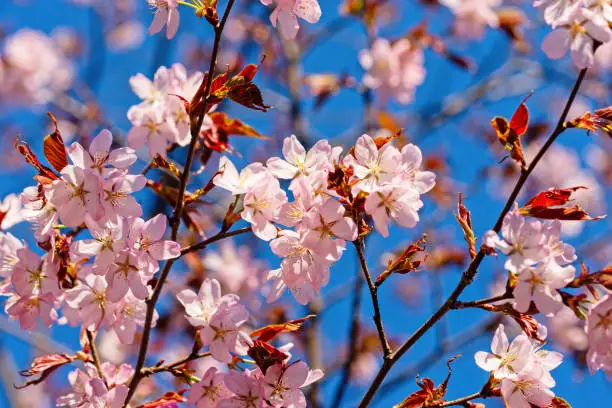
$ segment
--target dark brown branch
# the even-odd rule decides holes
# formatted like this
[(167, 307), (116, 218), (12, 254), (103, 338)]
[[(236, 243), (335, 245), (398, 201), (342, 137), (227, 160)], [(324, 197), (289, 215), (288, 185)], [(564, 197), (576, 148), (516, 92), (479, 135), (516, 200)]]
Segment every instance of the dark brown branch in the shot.
[(212, 354), (209, 352), (204, 352), (200, 353), (194, 352), (185, 357), (172, 363), (164, 365), (148, 367), (142, 369), (142, 375), (145, 377), (153, 375), (160, 372), (171, 372), (175, 369), (191, 361), (197, 360), (197, 359), (210, 356)]
[(209, 245), (220, 240), (242, 234), (252, 231), (252, 227), (245, 227), (240, 229), (232, 231), (226, 232), (220, 232), (213, 236), (205, 240), (195, 244), (185, 247), (181, 249), (181, 256), (186, 254), (192, 252), (198, 251), (205, 248)]
[(97, 351), (97, 348), (94, 341), (93, 335), (90, 330), (86, 330), (86, 334), (90, 349), (94, 366), (98, 375), (108, 387), (107, 382), (102, 370), (99, 355)]
[[(465, 289), (471, 284), (477, 274), (478, 268), (485, 256), (485, 250), (481, 249), (465, 271), (456, 287), (441, 307), (408, 338), (403, 344), (384, 360), (381, 368), (359, 404), (359, 408), (364, 408), (368, 406), (388, 373), (394, 364), (451, 309)], [(520, 176), (497, 220), (493, 229), (496, 233), (500, 231), (504, 218), (511, 208), (526, 181), (548, 149), (565, 129), (564, 124), (570, 109), (587, 72), (586, 68), (580, 72), (557, 124), (552, 133), (532, 161), (526, 170), (522, 171)]]
[[(229, 0), (222, 18), (214, 29), (215, 37), (208, 74), (205, 78), (207, 80), (205, 92), (203, 98), (204, 102), (202, 111), (196, 121), (192, 121), (190, 130), (191, 136), (191, 140), (183, 172), (180, 179), (180, 184), (176, 203), (171, 220), (171, 225), (172, 229), (171, 238), (175, 242), (177, 238), (184, 206), (184, 196), (190, 173), (190, 169), (195, 155), (196, 146), (203, 121), (207, 111), (208, 99), (212, 85), (213, 78), (223, 30), (226, 23), (235, 0)], [(143, 377), (142, 370), (145, 364), (155, 308), (156, 303), (160, 296), (163, 286), (176, 259), (171, 259), (166, 262), (163, 268), (152, 295), (147, 301), (147, 308), (144, 328), (134, 375), (130, 381), (128, 394), (125, 401), (124, 406), (127, 406), (133, 396), (140, 381)]]
[(461, 406), (465, 406), (465, 402), (466, 403), (475, 399), (481, 398), (485, 398), (481, 391), (458, 399), (447, 401), (438, 406), (440, 407)]
[(375, 286), (368, 268), (364, 252), (364, 244), (362, 238), (359, 238), (353, 242), (357, 252), (362, 270), (368, 286), (372, 300), (374, 312), (373, 319), (377, 328), (378, 333), (385, 360), (392, 354), (385, 332), (380, 311), (379, 301), (378, 300), (377, 287)]
[(511, 291), (503, 294), (481, 299), (473, 301), (465, 302), (461, 302), (459, 301), (454, 303), (451, 308), (456, 309), (473, 308), (492, 303), (504, 300), (510, 299), (513, 297)]
[(359, 322), (360, 324), (359, 312), (362, 296), (361, 296), (363, 281), (358, 266), (357, 275), (354, 285), (353, 301), (352, 303), (351, 310), (352, 320), (348, 336), (349, 344), (347, 356), (342, 367), (341, 379), (336, 391), (331, 407), (340, 407), (341, 405), (342, 399), (350, 381), (352, 366), (357, 354), (357, 347), (359, 335)]

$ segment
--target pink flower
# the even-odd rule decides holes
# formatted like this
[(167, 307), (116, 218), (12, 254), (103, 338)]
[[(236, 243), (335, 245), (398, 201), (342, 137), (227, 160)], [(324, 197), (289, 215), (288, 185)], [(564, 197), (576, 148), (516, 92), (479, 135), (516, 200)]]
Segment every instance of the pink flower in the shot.
[(371, 49), (362, 50), (359, 54), (359, 60), (362, 67), (367, 71), (362, 82), (369, 88), (374, 89), (384, 98), (394, 97), (402, 104), (409, 104), (414, 98), (415, 89), (425, 80), (424, 59), (422, 49), (413, 45), (408, 39), (401, 39), (393, 43), (383, 38), (377, 38), (372, 45)]
[(365, 209), (366, 213), (372, 216), (377, 230), (384, 237), (388, 236), (388, 227), (389, 219), (393, 219), (400, 225), (409, 228), (415, 227), (419, 220), (418, 211), (423, 205), (418, 193), (414, 190), (410, 188), (403, 188), (389, 185), (378, 188), (369, 194), (365, 202)]
[(512, 378), (506, 378), (502, 381), (501, 386), (502, 397), (508, 407), (517, 408), (529, 408), (533, 406), (542, 408), (547, 407), (551, 404), (554, 394), (549, 388), (538, 379), (532, 377), (527, 374), (521, 374)]
[(106, 296), (107, 284), (104, 278), (88, 272), (82, 268), (82, 271), (85, 275), (83, 279), (77, 283), (75, 287), (67, 290), (64, 300), (63, 314), (69, 324), (75, 326), (82, 323), (83, 326), (91, 330), (96, 330), (101, 326), (104, 320), (111, 323), (112, 319), (110, 315), (112, 310), (112, 306)]
[(268, 174), (264, 166), (260, 163), (254, 163), (250, 164), (239, 173), (231, 161), (227, 157), (222, 156), (219, 161), (219, 171), (221, 174), (216, 175), (213, 180), (213, 183), (217, 186), (231, 192), (234, 195), (244, 194), (251, 188), (262, 183), (263, 180)]
[(35, 329), (37, 318), (45, 325), (49, 328), (58, 318), (57, 312), (54, 307), (55, 297), (52, 293), (46, 293), (44, 294), (34, 294), (26, 296), (20, 296), (16, 294), (12, 295), (5, 303), (5, 310), (11, 320), (18, 320), (21, 328), (26, 331), (31, 331)]
[(177, 294), (177, 300), (184, 306), (187, 320), (194, 326), (199, 327), (208, 324), (210, 317), (215, 313), (222, 302), (233, 303), (237, 303), (239, 300), (238, 296), (231, 294), (221, 295), (221, 288), (219, 282), (215, 279), (204, 279), (197, 294), (193, 290), (189, 289), (183, 290)]
[(544, 18), (546, 23), (554, 27), (558, 26), (558, 23), (564, 20), (577, 9), (581, 5), (581, 1), (577, 0), (533, 0), (533, 6), (537, 8), (544, 8)]
[(353, 155), (347, 155), (344, 159), (344, 163), (347, 167), (352, 166), (356, 176), (359, 180), (353, 189), (356, 191), (372, 192), (377, 187), (391, 181), (395, 176), (401, 161), (401, 153), (393, 146), (389, 143), (378, 149), (373, 139), (368, 135), (364, 134), (357, 141)]
[(155, 11), (154, 19), (149, 28), (148, 33), (151, 35), (158, 33), (167, 25), (166, 36), (168, 39), (172, 39), (176, 34), (179, 25), (180, 17), (178, 10), (178, 0), (147, 0), (148, 5), (154, 9)]
[(284, 139), (282, 151), (285, 160), (277, 157), (269, 158), (266, 164), (271, 173), (277, 178), (286, 179), (292, 179), (302, 174), (307, 175), (318, 170), (323, 170), (328, 171), (333, 169), (333, 164), (330, 160), (332, 152), (332, 148), (326, 140), (319, 140), (307, 153), (294, 134), (289, 137)]
[[(138, 327), (144, 327), (146, 315), (147, 306), (144, 300), (137, 297), (128, 292), (112, 310), (112, 321), (107, 328), (114, 331), (117, 337), (122, 344), (132, 344), (134, 340)], [(155, 327), (158, 316), (157, 311), (154, 311), (152, 323), (152, 327)]]
[(354, 221), (350, 218), (344, 216), (345, 212), (345, 207), (336, 200), (332, 198), (328, 198), (323, 204), (310, 210), (308, 214), (304, 219), (306, 227), (310, 230), (308, 234), (316, 235), (320, 240), (327, 240), (334, 237), (349, 241), (354, 241), (357, 237), (357, 227)]
[(540, 312), (546, 316), (552, 316), (563, 307), (562, 297), (557, 290), (564, 287), (573, 280), (575, 273), (575, 268), (572, 266), (560, 266), (553, 260), (541, 262), (534, 267), (526, 267), (518, 271), (518, 280), (516, 286), (513, 291), (513, 295), (516, 302), (515, 307), (519, 312), (525, 313), (529, 308), (532, 299)]
[(492, 353), (478, 351), (475, 355), (476, 364), (485, 371), (492, 372), (496, 379), (502, 379), (512, 377), (517, 373), (521, 372), (528, 365), (529, 361), (532, 357), (532, 347), (529, 338), (523, 334), (517, 336), (510, 344), (504, 330), (504, 326), (500, 324), (495, 333), (491, 345), (491, 349)]
[(587, 355), (587, 362), (589, 369), (592, 373), (600, 369), (606, 372), (612, 372), (612, 350), (610, 346), (612, 342), (612, 295), (608, 292), (606, 295), (601, 297), (591, 308), (588, 314), (586, 329), (589, 341), (589, 349)]
[(236, 247), (233, 242), (227, 240), (221, 242), (219, 246), (219, 251), (207, 250), (204, 255), (203, 261), (204, 265), (209, 273), (221, 281), (223, 285), (231, 292), (237, 293), (241, 290), (258, 291), (260, 284), (260, 273), (263, 267), (258, 260), (253, 258), (250, 248), (245, 245)]
[(139, 175), (126, 175), (119, 171), (116, 171), (109, 174), (109, 179), (104, 181), (102, 189), (102, 205), (105, 211), (105, 217), (109, 218), (113, 218), (117, 216), (130, 217), (138, 217), (142, 215), (142, 208), (135, 198), (131, 194), (140, 190), (145, 187), (147, 181), (146, 177)]
[(305, 397), (300, 388), (307, 386), (321, 378), (324, 373), (320, 370), (310, 370), (306, 363), (298, 361), (287, 366), (284, 364), (276, 364), (268, 368), (263, 379), (263, 390), (267, 400), (271, 402), (275, 406), (290, 408), (304, 408), (307, 406)]
[[(112, 383), (107, 377), (108, 388), (103, 379), (98, 376), (96, 369), (92, 363), (85, 363), (85, 371), (78, 369), (69, 373), (68, 377), (73, 390), (73, 392), (58, 398), (56, 402), (57, 406), (62, 407), (99, 407), (118, 408), (122, 407), (128, 392), (128, 387), (124, 384)], [(120, 380), (124, 380), (127, 375), (118, 375), (113, 379)], [(127, 374), (128, 370), (124, 367), (119, 369)], [(105, 372), (111, 369), (107, 366), (103, 365)]]
[(199, 382), (190, 386), (187, 402), (188, 406), (194, 406), (197, 408), (215, 408), (220, 401), (232, 396), (233, 394), (226, 386), (224, 380), (225, 374), (221, 372), (220, 373), (216, 367), (210, 367)]
[(137, 112), (130, 118), (134, 126), (130, 130), (127, 137), (128, 145), (135, 149), (140, 149), (146, 145), (150, 156), (154, 157), (156, 153), (165, 158), (168, 143), (173, 141), (178, 135), (178, 131), (174, 125), (168, 120), (163, 118), (163, 113), (156, 108), (142, 112)]
[(415, 144), (406, 144), (401, 150), (402, 160), (400, 165), (397, 183), (403, 184), (409, 181), (411, 185), (420, 195), (428, 192), (434, 187), (436, 178), (435, 174), (430, 171), (421, 171), (422, 161), (422, 152)]
[[(299, 17), (310, 23), (314, 23), (318, 22), (321, 16), (321, 10), (317, 0), (274, 0), (276, 6), (270, 16), (270, 20), (273, 26), (277, 27), (277, 22), (280, 23), (280, 31), (283, 37), (290, 39), (295, 38), (299, 29), (299, 25), (297, 17)], [(273, 0), (261, 0), (262, 4), (268, 6), (272, 4)]]
[(177, 242), (162, 239), (166, 231), (167, 217), (163, 214), (159, 214), (145, 222), (142, 218), (137, 218), (133, 220), (129, 236), (129, 241), (137, 252), (146, 254), (153, 261), (172, 259), (180, 256), (181, 247)]
[(440, 0), (440, 3), (450, 8), (456, 18), (454, 26), (454, 33), (459, 36), (471, 39), (480, 39), (483, 35), (486, 27), (498, 28), (499, 24), (499, 20), (496, 12), (494, 8), (501, 6), (502, 0)]
[[(279, 223), (289, 227), (297, 226), (301, 224), (309, 211), (316, 206), (320, 205), (322, 198), (320, 195), (316, 195), (310, 180), (305, 177), (297, 177), (292, 183), (292, 190), (295, 201), (286, 203), (281, 207), (279, 215)], [(327, 182), (327, 178), (325, 175), (325, 185)]]
[(277, 230), (273, 222), (278, 220), (278, 216), (281, 208), (287, 201), (286, 193), (280, 187), (279, 181), (267, 172), (266, 176), (248, 190), (244, 196), (243, 203), (244, 208), (240, 216), (252, 225), (253, 233), (262, 240), (268, 241), (276, 237)]
[(0, 204), (0, 229), (4, 230), (8, 229), (24, 220), (22, 213), (21, 202), (20, 198), (15, 194), (8, 194)]
[(69, 156), (74, 165), (83, 169), (90, 169), (106, 177), (111, 170), (107, 166), (119, 169), (126, 169), (136, 161), (137, 157), (133, 149), (126, 147), (115, 149), (111, 151), (112, 139), (112, 133), (105, 129), (100, 132), (92, 141), (87, 152), (80, 144), (76, 142), (69, 146), (67, 150)]
[(107, 298), (112, 302), (119, 302), (126, 294), (130, 290), (138, 299), (146, 299), (150, 293), (148, 287), (144, 281), (146, 279), (141, 272), (142, 259), (140, 255), (133, 250), (129, 249), (125, 249), (117, 254), (113, 264), (106, 275), (106, 279), (108, 284)]
[(235, 371), (231, 371), (224, 375), (224, 381), (227, 388), (235, 394), (231, 397), (220, 401), (218, 405), (219, 408), (262, 408), (265, 406), (262, 386), (258, 380), (253, 375), (249, 375), (249, 372), (242, 373)]
[(575, 65), (580, 69), (586, 68), (592, 66), (594, 61), (594, 53), (593, 44), (595, 40), (605, 43), (612, 39), (612, 31), (608, 26), (608, 22), (600, 15), (594, 13), (590, 10), (582, 8), (577, 8), (563, 19), (557, 22), (560, 27), (548, 34), (544, 39), (541, 47), (550, 59), (561, 59), (570, 48), (572, 59)]
[(64, 168), (61, 172), (61, 179), (55, 180), (51, 186), (48, 196), (49, 201), (56, 209), (63, 224), (69, 227), (75, 227), (83, 223), (88, 213), (92, 218), (97, 219), (101, 216), (101, 209), (99, 193), (100, 189), (97, 177), (93, 174), (79, 167), (70, 165)]
[(95, 258), (93, 266), (93, 273), (100, 275), (105, 275), (114, 261), (116, 254), (125, 248), (127, 235), (127, 229), (125, 219), (121, 218), (107, 220), (107, 221), (100, 225), (90, 218), (86, 218), (85, 222), (93, 239), (88, 239), (76, 241), (73, 245), (73, 249), (75, 253)]
[(248, 334), (240, 330), (240, 327), (248, 320), (249, 312), (244, 306), (239, 303), (222, 302), (210, 318), (207, 325), (200, 328), (200, 338), (203, 345), (209, 346), (212, 357), (221, 362), (228, 363), (232, 361), (232, 353), (243, 355), (247, 353), (248, 349), (252, 342)]
[(55, 267), (52, 263), (46, 261), (26, 247), (18, 249), (15, 254), (18, 260), (13, 268), (11, 280), (17, 294), (21, 296), (25, 296), (48, 293), (52, 293), (56, 296), (60, 295)]
[(512, 272), (516, 272), (525, 266), (531, 266), (548, 255), (549, 249), (546, 244), (546, 238), (543, 232), (543, 224), (538, 220), (524, 217), (517, 211), (510, 211), (505, 217), (502, 226), (501, 232), (504, 239), (502, 239), (493, 231), (488, 231), (484, 237), (484, 244), (492, 248), (497, 249), (509, 256), (505, 264), (505, 268)]

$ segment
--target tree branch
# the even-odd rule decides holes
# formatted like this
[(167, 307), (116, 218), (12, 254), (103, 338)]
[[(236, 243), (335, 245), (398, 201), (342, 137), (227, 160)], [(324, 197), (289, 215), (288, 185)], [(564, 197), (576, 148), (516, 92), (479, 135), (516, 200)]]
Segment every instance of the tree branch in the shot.
[(207, 239), (195, 244), (188, 246), (181, 249), (181, 256), (186, 254), (192, 252), (198, 251), (205, 248), (209, 245), (220, 240), (242, 234), (252, 231), (252, 227), (245, 227), (240, 229), (232, 231), (226, 232), (220, 232), (213, 236)]
[(465, 402), (466, 403), (472, 400), (486, 397), (481, 393), (483, 392), (478, 392), (458, 399), (447, 401), (438, 406), (440, 407), (461, 406), (465, 406)]
[(513, 298), (512, 292), (507, 292), (503, 294), (481, 299), (473, 301), (466, 302), (462, 302), (458, 301), (453, 304), (451, 308), (456, 309), (473, 308), (492, 303)]
[(373, 319), (377, 328), (378, 333), (385, 360), (392, 354), (385, 332), (380, 311), (380, 308), (378, 300), (377, 288), (374, 284), (370, 273), (368, 269), (363, 247), (365, 246), (362, 238), (359, 238), (353, 242), (357, 252), (362, 270), (366, 280), (370, 293), (374, 310), (374, 314)]
[[(408, 338), (403, 344), (384, 360), (380, 370), (359, 404), (359, 408), (364, 408), (368, 406), (388, 373), (394, 364), (451, 309), (465, 289), (471, 284), (477, 274), (478, 268), (485, 256), (485, 251), (481, 248), (466, 270), (464, 271), (460, 280), (456, 287), (441, 307)], [(565, 128), (564, 124), (572, 104), (585, 77), (587, 70), (586, 68), (580, 72), (557, 124), (552, 133), (532, 161), (526, 170), (522, 171), (518, 180), (495, 224), (493, 230), (499, 233), (505, 216), (510, 210), (527, 179), (546, 152)], [(377, 309), (377, 300), (375, 304)]]
[[(214, 29), (215, 37), (208, 74), (205, 78), (207, 80), (205, 92), (203, 96), (204, 104), (202, 111), (196, 121), (192, 120), (190, 132), (191, 134), (191, 139), (187, 156), (183, 172), (180, 179), (180, 186), (178, 192), (178, 196), (171, 220), (172, 231), (171, 236), (172, 241), (176, 241), (181, 220), (184, 204), (184, 196), (190, 173), (191, 165), (193, 161), (200, 130), (207, 110), (208, 99), (212, 85), (223, 29), (226, 23), (235, 0), (229, 0), (222, 18)], [(143, 377), (142, 370), (146, 360), (155, 306), (168, 275), (176, 259), (170, 259), (165, 263), (152, 295), (147, 301), (147, 308), (144, 328), (134, 375), (129, 385), (129, 391), (123, 406), (127, 406), (133, 396), (140, 381)]]

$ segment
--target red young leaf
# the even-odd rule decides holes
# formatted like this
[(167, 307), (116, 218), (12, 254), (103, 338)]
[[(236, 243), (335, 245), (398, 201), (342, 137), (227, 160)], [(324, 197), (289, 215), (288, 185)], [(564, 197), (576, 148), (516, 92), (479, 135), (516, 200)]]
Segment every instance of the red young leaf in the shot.
[(546, 408), (572, 408), (570, 404), (564, 399), (560, 397), (556, 396), (555, 396), (551, 402), (551, 404)]
[(452, 373), (452, 369), (450, 363), (457, 357), (454, 357), (447, 361), (447, 365), (449, 372), (443, 383), (436, 387), (433, 381), (429, 378), (424, 378), (420, 383), (418, 375), (416, 378), (416, 383), (421, 389), (408, 396), (408, 397), (398, 404), (397, 404), (392, 408), (407, 408), (434, 407), (445, 402), (444, 397), (446, 393), (448, 382)]
[(233, 119), (223, 112), (215, 112), (209, 115), (214, 124), (213, 128), (208, 130), (202, 131), (201, 135), (204, 139), (205, 145), (210, 149), (219, 152), (231, 151), (232, 147), (229, 143), (229, 136), (233, 135), (253, 137), (259, 139), (268, 139), (267, 137), (263, 136), (252, 127), (237, 119)]
[(55, 369), (72, 362), (78, 357), (65, 354), (51, 354), (39, 357), (34, 360), (29, 369), (23, 370), (18, 373), (25, 377), (30, 377), (36, 375), (41, 374), (39, 378), (27, 381), (26, 383), (21, 386), (15, 386), (15, 388), (20, 389), (26, 388), (26, 387), (40, 383), (46, 379)]
[(525, 97), (513, 115), (510, 121), (510, 128), (514, 131), (517, 136), (522, 136), (526, 131), (528, 127), (529, 123), (529, 111), (526, 105), (526, 101), (531, 97), (532, 93), (531, 93)]
[(41, 164), (35, 153), (30, 149), (29, 145), (25, 142), (19, 142), (18, 138), (16, 138), (14, 144), (16, 150), (24, 156), (25, 160), (35, 168), (39, 172), (34, 178), (41, 184), (50, 184), (55, 180), (59, 178), (52, 170), (45, 166)]
[(288, 356), (288, 355), (267, 343), (260, 340), (254, 340), (254, 345), (250, 347), (247, 354), (253, 359), (264, 374), (265, 374), (268, 368), (278, 363), (282, 363)]
[(68, 165), (68, 160), (65, 145), (57, 125), (57, 121), (51, 113), (48, 113), (53, 123), (55, 128), (54, 132), (46, 136), (43, 143), (43, 151), (47, 160), (56, 171), (61, 172), (62, 169)]
[(182, 395), (186, 392), (186, 390), (182, 390), (178, 392), (172, 391), (167, 392), (161, 397), (153, 401), (144, 404), (139, 406), (138, 408), (178, 408), (178, 403), (185, 402), (188, 400)]
[(479, 307), (487, 311), (503, 313), (513, 319), (521, 328), (528, 337), (540, 342), (544, 342), (544, 338), (542, 338), (538, 322), (536, 319), (529, 315), (516, 311), (510, 303), (503, 303), (505, 304), (494, 305), (488, 304), (482, 305)]
[(571, 220), (598, 220), (606, 216), (592, 217), (583, 209), (577, 205), (569, 207), (563, 207), (570, 199), (572, 193), (577, 190), (587, 188), (582, 186), (562, 189), (550, 189), (539, 193), (527, 201), (523, 207), (519, 208), (519, 212), (524, 215), (544, 219)]
[(426, 248), (426, 235), (423, 235), (419, 240), (413, 243), (394, 261), (390, 260), (386, 269), (376, 279), (375, 284), (378, 288), (390, 275), (395, 273), (404, 274), (417, 270), (424, 261), (426, 257), (424, 252)]
[(476, 242), (476, 238), (473, 231), (472, 227), (471, 214), (467, 208), (463, 204), (463, 197), (461, 193), (459, 193), (459, 196), (457, 208), (457, 212), (455, 216), (461, 227), (464, 233), (464, 239), (468, 245), (469, 252), (471, 259), (475, 259), (477, 252), (475, 246)]
[(278, 324), (272, 324), (253, 331), (250, 335), (252, 338), (256, 338), (261, 341), (267, 342), (273, 339), (282, 333), (293, 332), (298, 331), (305, 322), (310, 319), (315, 317), (317, 315), (309, 315), (302, 318), (288, 321), (284, 323)]

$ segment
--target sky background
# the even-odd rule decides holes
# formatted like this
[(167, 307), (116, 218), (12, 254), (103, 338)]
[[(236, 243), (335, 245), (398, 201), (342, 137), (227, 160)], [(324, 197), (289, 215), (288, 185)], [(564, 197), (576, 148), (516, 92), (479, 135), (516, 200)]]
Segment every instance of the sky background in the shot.
[[(489, 121), (495, 115), (509, 117), (523, 97), (532, 89), (536, 91), (529, 103), (534, 121), (555, 121), (576, 75), (568, 59), (553, 63), (546, 61), (538, 45), (546, 31), (532, 28), (527, 35), (534, 50), (515, 64), (494, 89), (464, 112), (441, 124), (409, 119), (434, 116), (472, 85), (496, 72), (515, 54), (503, 33), (490, 31), (482, 41), (469, 43), (456, 41), (450, 43), (453, 50), (474, 60), (476, 72), (466, 72), (431, 52), (426, 52), (427, 79), (417, 90), (415, 103), (402, 107), (391, 103), (387, 108), (405, 121), (407, 136), (420, 146), (425, 154), (444, 153), (448, 158), (453, 178), (468, 196), (466, 204), (472, 212), (475, 233), (480, 236), (493, 225), (504, 203), (495, 182), (477, 181), (482, 169), (500, 160), (482, 141)], [(178, 37), (170, 42), (161, 36), (149, 37), (136, 49), (120, 53), (106, 52), (88, 47), (88, 37), (101, 35), (99, 17), (88, 8), (75, 6), (64, 0), (14, 2), (2, 0), (0, 4), (0, 28), (7, 34), (28, 26), (49, 33), (62, 25), (74, 29), (85, 42), (84, 55), (75, 59), (81, 78), (96, 78), (94, 89), (115, 129), (128, 131), (127, 109), (139, 101), (127, 85), (129, 77), (140, 72), (150, 77), (158, 66), (184, 61), (184, 52), (194, 44), (211, 43), (212, 33), (208, 26), (184, 10)], [(249, 111), (233, 104), (223, 108), (273, 139), (267, 142), (233, 138), (232, 143), (245, 158), (231, 157), (240, 169), (250, 160), (260, 160), (277, 153), (283, 138), (290, 135), (287, 130), (278, 131), (287, 115), (287, 91), (270, 77), (258, 75), (255, 82), (263, 89), (265, 102), (275, 107), (268, 113)], [(436, 305), (430, 294), (433, 280), (441, 282), (444, 296), (453, 289), (460, 277), (461, 268), (448, 268), (435, 280), (425, 273), (412, 281), (424, 291), (420, 305), (412, 307), (401, 301), (394, 291), (403, 277), (392, 277), (381, 291), (380, 297), (384, 323), (392, 338), (402, 342), (431, 314)], [(304, 106), (312, 142), (325, 136), (334, 144), (349, 145), (355, 141), (362, 126), (363, 109), (361, 97), (353, 90), (344, 90), (315, 113), (311, 99), (305, 98)], [(356, 53), (367, 45), (367, 38), (359, 22), (355, 21), (304, 57), (303, 66), (304, 73), (347, 72), (360, 80), (362, 73)], [(446, 374), (445, 359), (462, 354), (454, 363), (447, 398), (452, 399), (478, 391), (488, 376), (474, 364), (473, 355), (476, 350), (489, 350), (490, 336), (485, 336), (448, 355), (420, 374), (441, 382)], [(558, 384), (554, 391), (576, 407), (599, 406), (612, 397), (612, 388), (601, 373), (592, 376), (579, 370), (570, 357), (552, 373)], [(400, 7), (396, 19), (379, 30), (378, 35), (389, 38), (400, 34), (426, 18), (435, 32), (446, 34), (452, 17), (447, 10), (425, 12), (412, 1), (391, 1)], [(341, 355), (340, 346), (345, 340), (350, 326), (349, 309), (352, 297), (348, 294), (321, 317), (324, 360), (329, 363)], [(375, 275), (380, 271), (380, 256), (398, 245), (418, 237), (433, 210), (433, 203), (426, 197), (420, 225), (411, 230), (394, 228), (388, 240), (373, 233), (367, 244), (368, 264)], [(34, 112), (1, 107), (0, 125), (18, 125), (18, 131), (36, 150), (46, 132), (45, 107)], [(19, 326), (3, 317), (0, 323), (0, 348), (8, 352), (19, 369), (27, 367), (35, 351), (16, 335)], [(502, 261), (489, 257), (483, 263), (475, 282), (465, 291), (462, 300), (470, 300), (485, 296), (494, 274), (502, 271)], [(436, 345), (439, 332), (433, 330), (408, 352), (387, 378), (392, 378), (428, 354)], [(4, 180), (0, 185), (0, 196), (31, 186), (33, 171), (25, 166), (16, 172), (3, 166), (0, 170)], [(323, 295), (343, 285), (355, 275), (355, 251), (350, 247), (332, 271), (331, 280)], [(487, 317), (484, 312), (467, 310), (448, 313), (442, 323), (450, 333), (457, 333)], [(417, 389), (411, 378), (375, 399), (375, 406), (386, 407), (398, 402)], [(586, 137), (583, 131), (567, 131), (560, 139), (561, 144), (582, 154), (590, 144), (603, 142), (599, 136)], [(461, 231), (453, 219), (451, 208), (436, 216), (439, 233), (451, 242), (461, 242)], [(78, 333), (75, 329), (54, 326), (48, 333), (56, 342), (75, 351), (78, 347)], [(588, 224), (581, 235), (568, 241), (577, 247), (609, 231), (609, 220)], [(253, 251), (275, 269), (279, 262), (263, 242), (241, 238), (236, 240), (254, 245)], [(320, 0), (323, 15), (319, 27), (337, 18), (339, 0)], [(364, 325), (372, 329), (370, 296), (364, 290), (361, 308)], [(588, 91), (580, 95), (579, 102), (590, 107), (608, 106), (611, 98), (594, 100)], [(365, 390), (351, 385), (342, 406), (355, 406)], [(329, 400), (336, 388), (337, 376), (323, 383), (325, 400)], [(143, 4), (139, 4), (137, 15), (146, 27), (152, 17)], [(27, 225), (21, 223), (11, 231), (18, 237), (27, 237)], [(259, 61), (259, 50), (254, 50), (245, 57), (249, 63)], [(266, 8), (255, 1), (251, 8), (255, 13), (268, 14)], [(296, 317), (302, 313), (290, 296), (283, 299), (293, 307)], [(10, 406), (5, 391), (0, 389), (0, 406)], [(150, 195), (140, 194), (143, 207), (151, 206)], [(318, 28), (304, 23), (301, 28), (312, 33)], [(62, 385), (65, 377), (55, 373), (54, 381)], [(485, 401), (488, 407), (502, 406), (498, 401)], [(3, 134), (2, 138), (12, 140), (16, 134)], [(602, 265), (592, 260), (593, 268)], [(610, 207), (610, 193), (605, 200)]]

